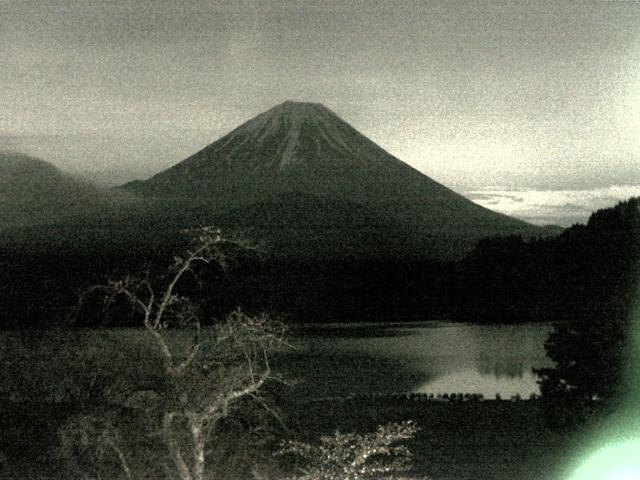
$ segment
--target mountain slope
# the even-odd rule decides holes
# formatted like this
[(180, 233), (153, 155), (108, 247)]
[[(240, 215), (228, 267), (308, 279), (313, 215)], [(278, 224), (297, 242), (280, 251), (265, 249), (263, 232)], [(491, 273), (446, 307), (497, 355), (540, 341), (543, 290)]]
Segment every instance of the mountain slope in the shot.
[(148, 198), (179, 202), (182, 207), (206, 205), (212, 211), (221, 211), (266, 201), (286, 193), (298, 193), (343, 200), (365, 206), (425, 234), (451, 238), (475, 238), (499, 234), (539, 234), (541, 230), (529, 224), (483, 208), (410, 167), (369, 140), (321, 104), (285, 102), (255, 117), (212, 144), (183, 161), (145, 181), (132, 182), (121, 188)]
[(62, 172), (51, 164), (39, 159), (16, 153), (0, 153), (0, 227), (53, 223), (86, 214), (91, 210), (102, 208), (107, 204), (107, 193)]
[(402, 251), (405, 256), (423, 246), (420, 238), (394, 218), (390, 218), (367, 206), (346, 200), (293, 192), (282, 194), (271, 199), (237, 208), (213, 217), (203, 216), (202, 223), (208, 218), (225, 230), (239, 231), (249, 239), (260, 239), (266, 244), (264, 249), (276, 255), (292, 256), (296, 258), (333, 258), (339, 251), (341, 256), (355, 259), (392, 258)]

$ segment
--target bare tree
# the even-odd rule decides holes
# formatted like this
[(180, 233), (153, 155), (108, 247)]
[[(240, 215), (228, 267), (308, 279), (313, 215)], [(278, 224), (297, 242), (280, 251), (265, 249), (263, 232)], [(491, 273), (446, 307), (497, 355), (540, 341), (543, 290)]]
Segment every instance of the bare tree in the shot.
[[(232, 243), (239, 244), (223, 238), (219, 230), (207, 227), (188, 232), (195, 238), (193, 245), (184, 256), (175, 258), (162, 287), (158, 289), (148, 274), (140, 278), (130, 276), (107, 284), (94, 286), (85, 292), (85, 296), (93, 292), (105, 293), (110, 301), (123, 296), (141, 317), (144, 330), (155, 346), (162, 369), (164, 383), (152, 392), (135, 392), (128, 396), (127, 406), (141, 408), (157, 423), (156, 432), (158, 441), (163, 443), (181, 480), (203, 480), (207, 464), (207, 444), (219, 421), (227, 417), (241, 399), (252, 398), (267, 407), (260, 395), (260, 391), (267, 381), (274, 378), (269, 361), (269, 353), (284, 344), (282, 326), (271, 321), (266, 315), (250, 316), (238, 309), (229, 314), (225, 320), (210, 327), (202, 328), (200, 312), (195, 303), (188, 298), (179, 294), (179, 285), (186, 275), (195, 275), (197, 266), (213, 264), (225, 270), (227, 265), (224, 249)], [(130, 477), (131, 469), (121, 462), (126, 475)]]
[(344, 433), (337, 431), (332, 435), (321, 437), (318, 445), (299, 441), (288, 441), (278, 453), (280, 455), (293, 455), (303, 461), (303, 465), (298, 468), (299, 472), (290, 480), (335, 480), (386, 479), (391, 480), (410, 479), (404, 475), (411, 469), (412, 456), (408, 447), (400, 442), (412, 439), (419, 429), (411, 420), (400, 423), (391, 423), (380, 426), (375, 432), (366, 434)]

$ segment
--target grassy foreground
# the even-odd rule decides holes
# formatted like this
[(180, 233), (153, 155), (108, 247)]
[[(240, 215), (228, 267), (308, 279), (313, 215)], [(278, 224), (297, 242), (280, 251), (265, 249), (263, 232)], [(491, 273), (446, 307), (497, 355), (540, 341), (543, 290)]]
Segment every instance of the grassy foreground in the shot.
[[(421, 430), (410, 445), (415, 457), (416, 470), (436, 480), (473, 479), (531, 479), (542, 480), (562, 478), (561, 469), (571, 446), (571, 436), (549, 431), (544, 425), (539, 401), (524, 401), (518, 402), (496, 401), (448, 403), (436, 402), (387, 401), (379, 399), (371, 402), (314, 402), (292, 403), (284, 408), (288, 434), (313, 441), (321, 434), (330, 433), (336, 430), (365, 432), (374, 430), (377, 425), (388, 421), (415, 420)], [(0, 427), (2, 434), (0, 449), (5, 457), (1, 478), (69, 478), (70, 473), (54, 454), (58, 441), (56, 430), (66, 417), (76, 410), (77, 406), (66, 404), (5, 403), (0, 404)]]
[(540, 401), (431, 402), (427, 401), (419, 402), (391, 399), (366, 402), (312, 402), (304, 406), (306, 414), (301, 412), (298, 416), (309, 431), (327, 433), (338, 428), (343, 431), (372, 431), (377, 424), (410, 419), (415, 420), (421, 430), (410, 446), (415, 458), (416, 470), (436, 480), (474, 479), (552, 479), (559, 478), (564, 456), (571, 447), (571, 435), (551, 432), (545, 425)]

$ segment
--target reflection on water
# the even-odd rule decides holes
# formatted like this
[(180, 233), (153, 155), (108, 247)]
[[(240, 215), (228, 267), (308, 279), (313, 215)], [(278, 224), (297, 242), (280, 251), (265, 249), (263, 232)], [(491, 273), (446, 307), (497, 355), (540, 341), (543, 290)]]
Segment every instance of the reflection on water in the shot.
[(415, 325), (339, 326), (323, 329), (302, 329), (296, 338), (297, 350), (280, 357), (278, 363), (293, 377), (299, 380), (297, 387), (301, 394), (316, 396), (346, 395), (352, 393), (389, 393), (401, 391), (412, 391), (430, 393), (481, 393), (487, 397), (492, 397), (499, 392), (504, 398), (519, 393), (523, 398), (539, 391), (532, 369), (550, 365), (543, 346), (551, 327), (545, 324), (483, 326), (440, 322), (423, 322)]

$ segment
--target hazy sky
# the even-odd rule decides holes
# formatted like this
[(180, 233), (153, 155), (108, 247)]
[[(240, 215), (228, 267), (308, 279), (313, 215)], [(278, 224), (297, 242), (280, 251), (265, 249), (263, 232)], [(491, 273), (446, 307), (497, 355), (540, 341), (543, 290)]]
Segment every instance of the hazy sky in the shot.
[(114, 183), (150, 175), (177, 162), (258, 113), (287, 99), (321, 102), (393, 154), (428, 175), (490, 207), (541, 223), (554, 220), (565, 224), (584, 217), (591, 208), (640, 192), (640, 2), (515, 2), (267, 1), (38, 1), (0, 0), (0, 148), (34, 153), (70, 171), (87, 173)]

